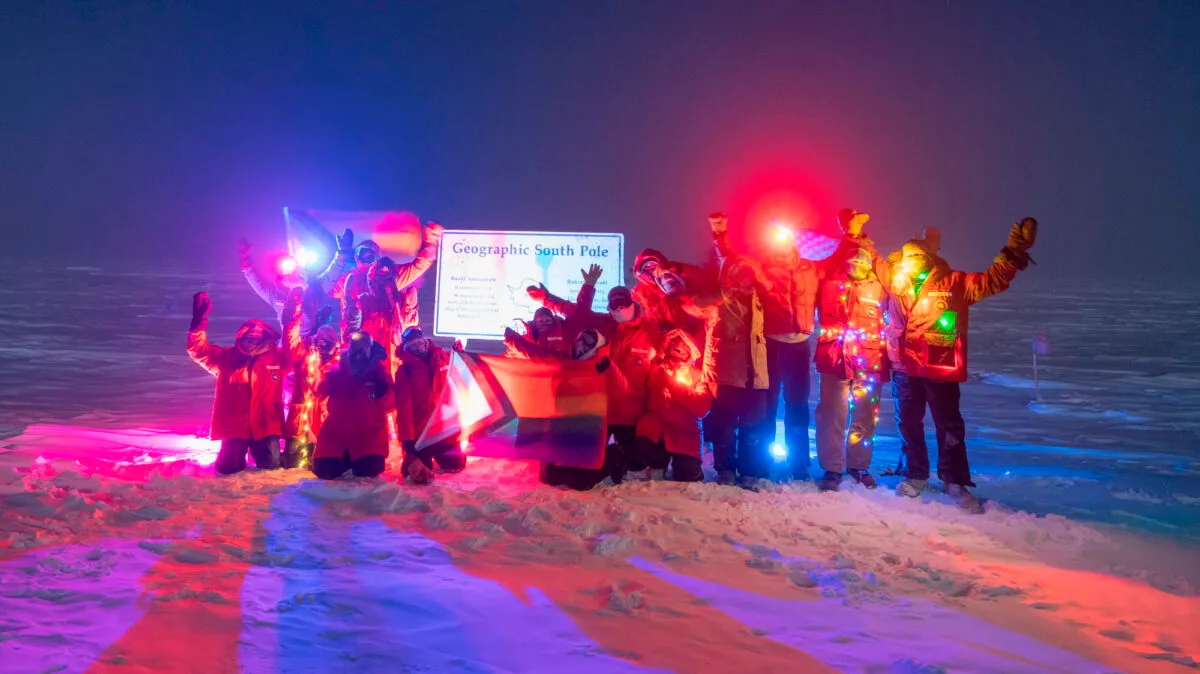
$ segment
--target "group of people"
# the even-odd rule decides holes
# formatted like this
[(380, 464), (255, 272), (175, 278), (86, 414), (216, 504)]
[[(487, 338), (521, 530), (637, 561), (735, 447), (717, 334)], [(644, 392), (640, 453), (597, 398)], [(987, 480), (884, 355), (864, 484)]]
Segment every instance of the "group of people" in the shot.
[[(1012, 226), (1007, 244), (985, 272), (954, 271), (940, 256), (940, 234), (932, 228), (885, 257), (863, 233), (869, 215), (844, 208), (837, 217), (842, 236), (833, 255), (819, 262), (802, 258), (792, 230), (741, 232), (752, 244), (738, 245), (724, 213), (709, 216), (713, 258), (700, 266), (673, 260), (650, 248), (636, 255), (634, 288), (612, 287), (605, 312), (592, 311), (600, 267), (585, 270), (576, 298), (557, 297), (541, 284), (527, 290), (541, 306), (521, 332), (507, 328), (504, 340), (509, 358), (591, 360), (606, 379), (608, 442), (603, 468), (594, 471), (544, 463), (540, 474), (544, 482), (586, 490), (607, 478), (620, 482), (629, 471), (643, 471), (649, 479), (700, 480), (703, 445), (710, 444), (718, 482), (751, 488), (772, 475), (773, 455), (785, 453), (791, 478), (809, 478), (809, 373), (814, 360), (819, 376), (816, 440), (822, 490), (837, 490), (845, 475), (868, 488), (877, 487), (869, 468), (882, 388), (890, 381), (906, 468), (897, 493), (914, 498), (923, 492), (931, 475), (923, 421), (927, 406), (933, 414), (939, 452), (937, 473), (946, 490), (966, 509), (977, 509), (966, 451), (958, 385), (966, 380), (968, 315), (971, 304), (1002, 291), (1029, 263), (1038, 223), (1030, 217)], [(397, 265), (368, 240), (355, 246), (349, 230), (337, 238), (338, 254), (326, 270), (309, 278), (260, 278), (244, 245), (241, 265), (256, 291), (276, 308), (284, 336), (262, 321), (249, 321), (238, 331), (234, 348), (211, 347), (206, 340), (208, 297), (197, 294), (188, 349), (194, 360), (218, 376), (212, 437), (223, 441), (215, 469), (226, 474), (244, 469), (248, 451), (259, 467), (293, 467), (308, 462), (321, 478), (377, 475), (385, 469), (390, 419), (405, 454), (400, 468), (408, 480), (427, 481), (435, 464), (444, 471), (462, 470), (466, 458), (455, 448), (430, 456), (415, 451), (415, 436), (433, 414), (445, 383), (450, 354), (425, 337), (418, 324), (416, 283), (436, 258), (442, 229), (432, 222), (424, 230), (423, 245), (413, 262)], [(285, 416), (282, 383), (290, 372), (296, 381)], [(776, 439), (777, 412), (782, 397), (784, 434)]]

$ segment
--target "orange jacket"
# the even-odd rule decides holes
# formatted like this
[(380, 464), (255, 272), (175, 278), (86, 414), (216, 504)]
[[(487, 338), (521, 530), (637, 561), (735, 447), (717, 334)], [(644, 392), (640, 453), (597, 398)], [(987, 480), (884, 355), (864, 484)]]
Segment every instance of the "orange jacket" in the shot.
[[(646, 385), (646, 413), (637, 425), (638, 435), (657, 441), (663, 438), (668, 452), (701, 458), (701, 420), (710, 410), (712, 399), (707, 387), (702, 382), (702, 370), (688, 363), (674, 371), (668, 369), (660, 360), (656, 361), (649, 374)], [(699, 351), (689, 339), (689, 345), (695, 357), (699, 357)], [(673, 335), (682, 331), (674, 331), (663, 338), (664, 343), (669, 342)]]
[(556, 357), (569, 358), (571, 342), (565, 339), (564, 321), (556, 316), (553, 327), (539, 334), (535, 334), (532, 322), (525, 322), (526, 332), (523, 337), (512, 342), (506, 342), (506, 356), (518, 358), (541, 358)]
[(610, 377), (607, 419), (610, 425), (636, 425), (646, 410), (646, 382), (662, 343), (663, 334), (658, 324), (644, 319), (639, 312), (638, 316), (629, 322), (617, 325), (614, 338), (610, 345), (608, 354), (612, 364), (611, 368), (622, 374), (623, 381), (615, 381)]
[(446, 350), (430, 344), (428, 361), (403, 350), (399, 352), (399, 364), (395, 373), (395, 404), (397, 411), (397, 434), (401, 441), (416, 440), (421, 434), (435, 410), (442, 395), (450, 362), (450, 355)]
[(967, 378), (969, 307), (981, 300), (1006, 290), (1018, 271), (1019, 260), (1005, 248), (986, 272), (973, 273), (952, 270), (944, 260), (937, 258), (928, 276), (917, 292), (868, 241), (865, 245), (871, 254), (876, 273), (889, 292), (889, 324), (885, 332), (889, 357), (892, 369), (913, 376), (939, 381), (964, 382)]
[[(387, 418), (395, 403), (390, 379), (384, 363), (375, 363), (372, 371), (363, 379), (356, 379), (347, 363), (343, 362), (329, 372), (317, 388), (317, 394), (322, 400), (324, 418), (317, 436), (314, 458), (341, 458), (348, 451), (352, 461), (374, 455), (388, 456), (389, 450), (388, 425)], [(373, 396), (376, 381), (386, 382), (388, 386), (382, 396)]]
[(574, 302), (548, 294), (542, 302), (543, 306), (563, 317), (562, 336), (565, 343), (569, 346), (581, 332), (588, 329), (594, 329), (610, 341), (614, 339), (618, 324), (609, 313), (596, 312), (592, 310), (596, 289), (594, 285), (585, 284), (580, 287)]
[(790, 263), (782, 263), (770, 258), (763, 264), (764, 290), (761, 295), (764, 313), (764, 334), (771, 335), (812, 334), (814, 327), (814, 312), (820, 284), (823, 279), (840, 268), (847, 254), (858, 246), (848, 235), (830, 257), (820, 261), (807, 260), (796, 254)]
[(822, 282), (817, 308), (821, 329), (815, 357), (816, 367), (819, 373), (835, 375), (848, 379), (874, 377), (877, 382), (887, 381), (889, 372), (885, 342), (885, 317), (887, 298), (883, 285), (875, 278), (858, 281), (850, 279), (844, 272)]
[[(257, 357), (247, 356), (235, 347), (221, 347), (209, 344), (206, 329), (202, 328), (188, 333), (187, 353), (194, 361), (217, 378), (210, 436), (214, 440), (237, 439), (262, 439), (271, 436), (282, 436), (284, 431), (283, 380), (292, 367), (289, 350), (277, 345)], [(238, 331), (238, 336), (255, 327), (263, 331), (268, 341), (279, 341), (279, 332), (262, 321), (255, 319), (245, 323)]]

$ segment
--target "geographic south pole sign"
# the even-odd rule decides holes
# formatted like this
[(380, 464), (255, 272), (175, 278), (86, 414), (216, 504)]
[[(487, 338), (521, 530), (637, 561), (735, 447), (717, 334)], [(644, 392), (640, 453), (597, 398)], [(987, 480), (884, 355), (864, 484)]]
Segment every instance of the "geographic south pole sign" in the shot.
[(543, 283), (551, 293), (573, 301), (582, 283), (580, 271), (595, 263), (604, 270), (597, 287), (593, 310), (606, 311), (608, 288), (624, 284), (624, 235), (620, 234), (519, 232), (446, 230), (442, 238), (438, 262), (434, 324), (434, 335), (476, 339), (502, 339), (505, 327), (511, 327), (515, 319), (529, 319), (540, 305), (527, 296), (526, 287)]

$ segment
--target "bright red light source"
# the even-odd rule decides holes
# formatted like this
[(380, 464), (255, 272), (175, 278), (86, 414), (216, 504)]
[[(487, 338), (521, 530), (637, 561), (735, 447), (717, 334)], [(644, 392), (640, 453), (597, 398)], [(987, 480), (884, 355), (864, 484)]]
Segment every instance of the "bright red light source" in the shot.
[(296, 272), (298, 265), (297, 261), (290, 257), (284, 257), (279, 259), (277, 266), (279, 272), (283, 275), (290, 275)]

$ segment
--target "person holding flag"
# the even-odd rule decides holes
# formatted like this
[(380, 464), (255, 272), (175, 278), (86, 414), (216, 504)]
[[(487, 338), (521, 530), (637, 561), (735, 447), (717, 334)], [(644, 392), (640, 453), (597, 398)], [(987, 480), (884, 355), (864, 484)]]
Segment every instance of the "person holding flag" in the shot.
[(401, 336), (401, 345), (397, 353), (398, 365), (394, 375), (395, 387), (395, 405), (397, 412), (397, 435), (404, 452), (401, 471), (405, 478), (418, 484), (430, 481), (434, 477), (432, 472), (434, 461), (443, 472), (460, 472), (466, 467), (466, 456), (458, 446), (444, 447), (432, 454), (419, 454), (416, 449), (416, 442), (439, 408), (447, 381), (447, 374), (450, 364), (450, 354), (427, 338), (420, 327), (413, 326), (406, 329)]
[(701, 456), (701, 421), (710, 411), (712, 399), (698, 366), (701, 352), (684, 330), (676, 329), (665, 335), (663, 353), (653, 361), (645, 387), (645, 413), (637, 424), (638, 459), (649, 466), (651, 480), (662, 480), (669, 465), (674, 481), (695, 482), (703, 480)]

